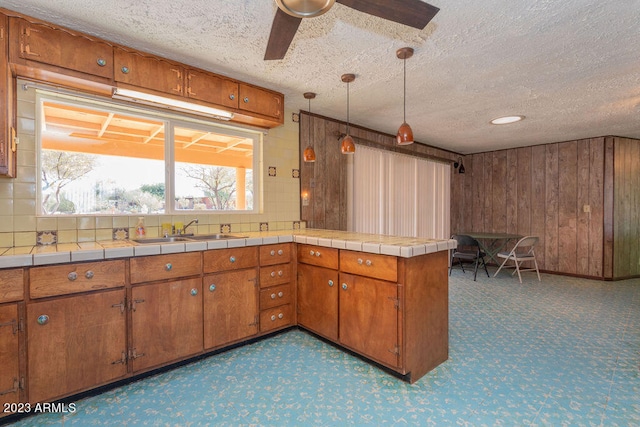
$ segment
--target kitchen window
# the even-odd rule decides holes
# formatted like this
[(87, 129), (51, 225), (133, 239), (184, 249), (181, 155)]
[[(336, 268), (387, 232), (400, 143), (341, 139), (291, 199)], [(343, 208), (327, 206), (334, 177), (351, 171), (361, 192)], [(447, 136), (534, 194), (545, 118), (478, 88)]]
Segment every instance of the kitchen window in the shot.
[(81, 214), (135, 215), (140, 214), (170, 214), (194, 211), (234, 213), (257, 212), (259, 183), (255, 171), (259, 168), (261, 133), (228, 125), (155, 110), (128, 106), (117, 101), (92, 99), (45, 91), (38, 89), (36, 98), (37, 108), (36, 133), (39, 143), (39, 214), (44, 215)]

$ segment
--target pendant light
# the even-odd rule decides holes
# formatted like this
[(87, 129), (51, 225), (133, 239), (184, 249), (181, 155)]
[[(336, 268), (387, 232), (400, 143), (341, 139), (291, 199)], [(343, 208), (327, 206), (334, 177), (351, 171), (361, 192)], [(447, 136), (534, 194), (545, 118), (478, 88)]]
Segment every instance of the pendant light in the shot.
[(346, 134), (343, 139), (341, 145), (341, 150), (342, 154), (353, 154), (355, 151), (355, 145), (353, 139), (349, 134), (349, 84), (355, 80), (355, 74), (345, 74), (341, 76), (341, 81), (347, 83), (347, 119)]
[(303, 153), (303, 160), (308, 163), (316, 161), (316, 155), (314, 149), (311, 145), (311, 99), (315, 98), (316, 94), (311, 92), (307, 92), (302, 96), (309, 101), (309, 106), (308, 133), (309, 137), (308, 138), (308, 145), (305, 149)]
[(406, 121), (406, 60), (412, 56), (414, 52), (413, 48), (405, 47), (397, 50), (396, 55), (398, 58), (403, 60), (404, 89), (403, 104), (403, 122), (398, 130), (397, 137), (397, 145), (408, 145), (414, 143), (413, 133), (411, 128)]

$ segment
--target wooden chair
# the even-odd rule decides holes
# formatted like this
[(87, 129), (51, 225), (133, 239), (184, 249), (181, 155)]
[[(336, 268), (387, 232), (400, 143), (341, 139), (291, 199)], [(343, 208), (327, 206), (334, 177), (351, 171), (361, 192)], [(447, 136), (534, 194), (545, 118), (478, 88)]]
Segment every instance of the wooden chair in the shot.
[(478, 265), (481, 260), (488, 278), (490, 277), (487, 268), (486, 263), (484, 258), (486, 255), (480, 248), (478, 241), (472, 237), (467, 235), (454, 235), (451, 237), (457, 241), (457, 248), (453, 249), (449, 274), (450, 276), (453, 267), (454, 261), (458, 261), (464, 274), (465, 273), (464, 266), (464, 262), (474, 263), (474, 281), (476, 281)]
[[(541, 280), (535, 255), (534, 248), (539, 241), (539, 237), (529, 236), (525, 236), (517, 242), (511, 251), (498, 253), (496, 257), (504, 258), (504, 260), (494, 275), (494, 277), (499, 273), (502, 268), (514, 268), (513, 276), (517, 271), (520, 283), (522, 283), (521, 272), (530, 271), (536, 271), (539, 281)], [(522, 269), (521, 264), (527, 261), (532, 261), (535, 267)], [(514, 265), (506, 266), (504, 265), (510, 260), (514, 261)]]

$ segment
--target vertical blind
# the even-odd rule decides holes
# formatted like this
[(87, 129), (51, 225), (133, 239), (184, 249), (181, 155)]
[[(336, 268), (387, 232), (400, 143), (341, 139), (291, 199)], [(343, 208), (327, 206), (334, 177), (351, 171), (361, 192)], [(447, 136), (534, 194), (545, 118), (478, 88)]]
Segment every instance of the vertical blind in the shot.
[(351, 189), (348, 204), (349, 219), (347, 228), (351, 231), (391, 235), (442, 239), (450, 237), (450, 165), (448, 164), (358, 145), (350, 172)]

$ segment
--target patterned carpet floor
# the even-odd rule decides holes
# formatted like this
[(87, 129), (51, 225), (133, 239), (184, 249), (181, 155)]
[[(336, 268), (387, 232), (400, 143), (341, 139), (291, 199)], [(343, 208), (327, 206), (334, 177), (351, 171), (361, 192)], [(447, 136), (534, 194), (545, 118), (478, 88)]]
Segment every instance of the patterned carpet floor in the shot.
[(294, 330), (108, 391), (102, 394), (76, 401), (76, 413), (36, 415), (17, 421), (16, 426), (74, 425), (225, 426), (251, 425), (270, 426), (417, 425), (423, 426), (640, 426), (640, 280), (604, 282), (544, 274), (540, 283), (532, 273), (525, 273), (522, 285), (507, 273), (493, 279), (478, 272), (478, 282), (473, 282), (471, 273), (454, 270), (450, 280), (450, 359), (412, 385), (404, 382), (357, 358), (335, 348), (300, 330)]

